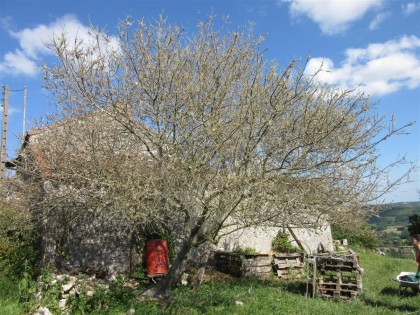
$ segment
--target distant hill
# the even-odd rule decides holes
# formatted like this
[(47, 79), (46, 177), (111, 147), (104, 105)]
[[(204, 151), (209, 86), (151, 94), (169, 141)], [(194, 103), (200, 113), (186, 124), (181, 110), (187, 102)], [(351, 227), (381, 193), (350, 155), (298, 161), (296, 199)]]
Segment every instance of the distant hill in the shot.
[(378, 216), (372, 217), (368, 219), (368, 223), (378, 232), (378, 236), (383, 246), (398, 246), (409, 245), (409, 234), (407, 229), (409, 222), (409, 216), (416, 214), (420, 214), (420, 201), (416, 202), (409, 202), (388, 204), (383, 211), (380, 212)]
[(420, 214), (420, 201), (417, 202), (409, 202), (389, 204), (386, 207), (384, 211), (380, 212), (378, 217), (373, 217), (369, 218), (368, 223), (374, 226), (407, 226), (408, 224), (409, 215)]

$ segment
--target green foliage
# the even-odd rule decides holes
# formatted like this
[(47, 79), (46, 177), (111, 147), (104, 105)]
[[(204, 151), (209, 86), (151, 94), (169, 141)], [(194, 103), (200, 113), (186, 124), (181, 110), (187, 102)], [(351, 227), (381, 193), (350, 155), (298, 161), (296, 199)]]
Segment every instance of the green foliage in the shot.
[(374, 226), (378, 226), (379, 225), (384, 224), (388, 226), (392, 225), (397, 226), (406, 226), (410, 216), (420, 212), (420, 202), (411, 202), (407, 203), (400, 203), (390, 204), (386, 206), (384, 210), (379, 213), (379, 216), (369, 218), (368, 222)]
[(133, 307), (135, 303), (134, 296), (135, 298), (135, 292), (129, 288), (124, 287), (124, 278), (118, 276), (117, 281), (108, 283), (110, 288), (106, 289), (103, 287), (96, 287), (92, 296), (87, 295), (87, 291), (84, 287), (79, 294), (70, 296), (68, 301), (67, 306), (71, 314), (107, 314), (124, 313), (128, 310), (127, 308)]
[(420, 216), (416, 214), (409, 217), (409, 225), (407, 229), (410, 235), (419, 234), (420, 234)]
[(139, 277), (139, 278), (144, 277), (147, 275), (147, 269), (146, 267), (141, 265), (142, 264), (138, 264), (135, 269), (132, 275), (134, 278)]
[(343, 239), (347, 239), (350, 246), (361, 246), (367, 248), (374, 248), (380, 245), (380, 241), (378, 239), (377, 234), (365, 221), (356, 225), (347, 226), (339, 225), (331, 225), (333, 239), (337, 239), (338, 240)]
[(2, 196), (0, 199), (0, 276), (21, 276), (29, 267), (33, 269), (37, 266), (40, 258), (40, 238), (33, 227), (27, 214), (24, 210), (4, 200)]
[(288, 238), (288, 234), (283, 232), (279, 231), (275, 238), (273, 239), (272, 244), (272, 250), (275, 252), (286, 253), (290, 253), (301, 252), (301, 249), (292, 245), (289, 240)]
[(397, 246), (395, 247), (403, 246), (407, 246), (411, 244), (409, 244), (408, 235), (407, 237), (408, 232), (406, 233), (385, 232), (378, 232), (378, 238), (380, 239), (380, 243), (379, 246), (388, 246), (392, 247)]
[(406, 240), (409, 240), (410, 235), (409, 231), (404, 229), (405, 230), (401, 231), (400, 237), (401, 239), (407, 241), (405, 242), (409, 242)]
[(387, 251), (386, 254), (389, 257), (396, 258), (409, 259), (413, 259), (413, 255), (412, 252), (408, 252), (399, 250), (399, 247), (395, 247), (397, 248), (392, 248)]
[(72, 314), (87, 314), (91, 313), (98, 312), (105, 310), (109, 307), (108, 295), (106, 291), (102, 288), (95, 288), (93, 296), (89, 296), (86, 294), (86, 290), (82, 290), (79, 294), (75, 295), (71, 295), (68, 300), (67, 305), (68, 308)]
[(40, 297), (37, 302), (37, 307), (40, 306), (46, 307), (54, 314), (61, 314), (61, 309), (58, 304), (62, 294), (62, 282), (54, 280), (51, 274), (46, 268), (37, 283), (37, 292)]
[(411, 244), (409, 241), (409, 236), (413, 234), (420, 233), (420, 217), (416, 214), (420, 212), (420, 202), (410, 202), (408, 203), (398, 203), (386, 205), (384, 210), (379, 213), (379, 216), (372, 217), (368, 219), (369, 224), (378, 232), (378, 237), (380, 240), (380, 246), (407, 246)]
[(400, 235), (396, 235), (392, 238), (388, 235), (380, 235), (385, 239), (381, 242), (383, 246), (397, 246), (408, 245), (408, 236), (413, 234), (420, 233), (420, 217), (416, 214), (420, 212), (420, 202), (410, 202), (408, 203), (396, 203), (385, 206), (385, 210), (381, 211), (378, 216), (372, 217), (368, 219), (369, 224), (378, 231), (387, 233), (394, 232), (389, 229), (394, 229), (401, 234)]
[(19, 302), (19, 293), (18, 280), (7, 277), (0, 277), (0, 314), (5, 315), (16, 315), (25, 314), (24, 309), (23, 311), (22, 306)]
[[(135, 314), (161, 315), (166, 314), (201, 314), (205, 315), (222, 314), (300, 314), (304, 315), (317, 314), (329, 315), (344, 314), (372, 314), (376, 315), (415, 314), (420, 304), (420, 295), (415, 296), (410, 289), (402, 295), (398, 295), (398, 283), (388, 280), (395, 277), (402, 271), (415, 271), (416, 266), (413, 259), (399, 259), (380, 256), (358, 247), (357, 252), (360, 257), (361, 265), (364, 269), (363, 278), (363, 293), (355, 300), (347, 302), (340, 302), (318, 299), (311, 299), (305, 300), (306, 285), (305, 281), (298, 280), (292, 281), (284, 281), (274, 278), (266, 280), (259, 280), (253, 277), (249, 278), (234, 279), (223, 282), (207, 282), (202, 285), (199, 290), (191, 290), (185, 287), (178, 287), (173, 291), (170, 299), (164, 300), (146, 300), (139, 301), (134, 297), (141, 292), (124, 288), (122, 279), (110, 284), (109, 290), (98, 288), (92, 297), (87, 296), (83, 291), (78, 295), (72, 295), (68, 302), (69, 309), (68, 314), (126, 314), (129, 309), (134, 309)], [(18, 302), (18, 286), (17, 282), (4, 278), (0, 278), (0, 314), (13, 315), (28, 314)], [(27, 281), (32, 281), (30, 276)], [(60, 314), (59, 311), (52, 314)]]
[(247, 255), (245, 254), (258, 254), (257, 250), (255, 248), (247, 247), (245, 248), (238, 248), (234, 250), (235, 253)]
[(19, 301), (25, 311), (25, 312), (29, 312), (31, 309), (34, 302), (36, 291), (36, 286), (32, 276), (32, 271), (28, 264), (25, 264), (25, 267), (23, 272), (22, 277), (18, 285), (19, 293)]

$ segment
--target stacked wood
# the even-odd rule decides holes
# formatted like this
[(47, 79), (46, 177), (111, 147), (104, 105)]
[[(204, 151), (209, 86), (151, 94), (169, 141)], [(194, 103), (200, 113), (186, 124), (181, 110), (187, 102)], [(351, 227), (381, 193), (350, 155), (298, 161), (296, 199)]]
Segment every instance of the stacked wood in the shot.
[[(316, 255), (310, 258), (310, 269), (313, 274), (308, 280), (311, 284), (316, 286), (314, 291), (320, 298), (329, 298), (345, 300), (350, 300), (355, 298), (362, 290), (362, 270), (359, 265), (356, 254), (351, 251), (339, 254), (333, 253), (326, 255)], [(316, 266), (312, 265), (316, 262)]]
[(272, 258), (270, 254), (241, 254), (229, 252), (217, 251), (214, 253), (215, 265), (216, 269), (219, 271), (240, 277), (247, 277), (253, 275), (259, 278), (267, 278), (272, 272), (272, 266), (271, 264)]
[(218, 251), (214, 253), (215, 266), (218, 271), (236, 276), (240, 277), (242, 274), (242, 259), (240, 255), (235, 253), (219, 251)]
[(350, 252), (340, 254), (336, 254), (333, 256), (319, 256), (317, 260), (318, 264), (317, 265), (317, 269), (323, 271), (345, 271), (352, 272), (358, 268), (358, 263), (357, 258), (355, 254), (353, 254), (349, 251)]
[(361, 274), (357, 272), (330, 272), (325, 274), (318, 278), (317, 283), (317, 291), (318, 295), (322, 298), (330, 298), (346, 300), (351, 300), (355, 298), (362, 290), (362, 283)]
[(278, 277), (284, 279), (298, 279), (302, 278), (302, 275), (304, 270), (305, 262), (304, 258), (304, 253), (290, 253), (286, 254), (274, 254), (273, 265), (274, 263), (274, 269)]
[(242, 255), (242, 276), (245, 277), (253, 275), (259, 278), (264, 279), (268, 277), (272, 272), (272, 256), (269, 254), (249, 254), (247, 255)]

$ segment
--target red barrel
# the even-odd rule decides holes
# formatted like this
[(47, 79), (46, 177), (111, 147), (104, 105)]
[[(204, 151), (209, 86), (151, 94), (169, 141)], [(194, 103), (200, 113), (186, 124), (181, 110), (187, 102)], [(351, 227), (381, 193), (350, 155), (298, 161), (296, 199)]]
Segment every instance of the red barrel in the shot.
[(147, 268), (147, 272), (148, 276), (152, 276), (163, 275), (168, 272), (168, 250), (167, 241), (165, 240), (155, 239), (157, 240), (151, 240), (147, 242), (146, 249)]

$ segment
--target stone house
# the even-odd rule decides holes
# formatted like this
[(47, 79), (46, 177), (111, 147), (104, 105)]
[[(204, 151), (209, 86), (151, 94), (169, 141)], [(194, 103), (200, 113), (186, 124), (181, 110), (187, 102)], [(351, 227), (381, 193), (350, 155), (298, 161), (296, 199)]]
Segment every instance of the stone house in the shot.
[[(120, 215), (108, 215), (109, 212), (93, 207), (85, 208), (75, 213), (70, 209), (58, 204), (54, 209), (43, 209), (41, 214), (42, 220), (39, 224), (42, 235), (43, 264), (54, 264), (57, 268), (72, 272), (101, 273), (105, 271), (109, 274), (121, 273), (126, 274), (132, 274), (141, 262), (144, 248), (144, 239), (139, 239), (134, 226), (122, 211)], [(132, 149), (129, 144), (130, 136), (123, 130), (115, 131), (116, 126), (105, 115), (94, 113), (40, 129), (28, 131), (18, 157), (8, 163), (9, 167), (15, 167), (18, 173), (24, 177), (33, 176), (38, 176), (40, 188), (43, 192), (41, 198), (48, 198), (52, 196), (59, 201), (60, 194), (68, 194), (73, 188), (74, 202), (76, 208), (78, 202), (82, 203), (80, 191), (69, 185), (62, 187), (50, 183), (55, 171), (50, 162), (47, 166), (43, 159), (43, 154), (47, 154), (51, 151), (55, 152), (50, 158), (56, 163), (57, 167), (77, 167), (77, 165), (67, 165), (66, 156), (77, 153), (76, 159), (71, 160), (77, 162), (80, 155), (80, 163), (92, 163), (83, 158), (84, 145), (77, 143), (77, 147), (71, 147), (71, 141), (58, 150), (51, 150), (52, 142), (47, 141), (52, 137), (60, 137), (64, 143), (71, 135), (78, 136), (76, 131), (86, 128), (97, 137), (111, 143), (110, 149), (119, 156), (140, 158), (143, 148)], [(258, 227), (242, 229), (221, 238), (219, 243), (213, 249), (233, 250), (239, 248), (253, 247), (260, 252), (270, 252), (272, 241), (280, 229), (279, 227)], [(317, 250), (321, 246), (327, 250), (332, 250), (333, 245), (330, 227), (327, 223), (319, 228), (308, 229), (300, 228), (293, 228), (289, 231), (299, 240), (306, 252), (311, 253)], [(87, 121), (98, 121), (105, 122), (105, 128), (99, 133)], [(57, 157), (57, 152), (63, 157)], [(32, 172), (26, 172), (30, 167)]]

